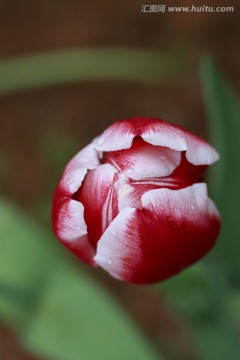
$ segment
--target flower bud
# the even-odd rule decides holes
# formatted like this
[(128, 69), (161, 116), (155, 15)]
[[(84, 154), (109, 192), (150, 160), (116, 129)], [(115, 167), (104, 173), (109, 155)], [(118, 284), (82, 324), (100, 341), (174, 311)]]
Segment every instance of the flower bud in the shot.
[(163, 280), (176, 274), (197, 261), (208, 252), (215, 243), (220, 227), (220, 216), (214, 204), (207, 194), (207, 187), (202, 179), (202, 175), (207, 166), (215, 162), (219, 157), (216, 151), (202, 139), (178, 127), (159, 119), (138, 117), (119, 121), (109, 127), (91, 143), (73, 157), (67, 165), (56, 189), (53, 200), (52, 219), (54, 232), (58, 239), (81, 259), (91, 265), (102, 267), (114, 277), (128, 282), (145, 284)]

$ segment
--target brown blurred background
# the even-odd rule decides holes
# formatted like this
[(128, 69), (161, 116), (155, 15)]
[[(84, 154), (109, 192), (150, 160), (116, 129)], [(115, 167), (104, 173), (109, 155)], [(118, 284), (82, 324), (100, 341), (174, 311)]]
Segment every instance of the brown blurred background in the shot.
[[(199, 135), (205, 135), (206, 123), (199, 79), (199, 60), (202, 55), (208, 53), (212, 54), (218, 65), (239, 92), (240, 80), (239, 64), (240, 46), (239, 5), (237, 1), (211, 1), (210, 6), (235, 6), (234, 13), (141, 13), (141, 6), (147, 2), (127, 1), (41, 0), (0, 0), (0, 60), (16, 56), (38, 53), (43, 51), (98, 46), (113, 46), (134, 47), (157, 50), (186, 58), (188, 66), (183, 76), (162, 85), (140, 85), (112, 82), (88, 82), (71, 85), (65, 85), (18, 92), (0, 97), (0, 134), (1, 154), (4, 158), (3, 164), (5, 171), (1, 178), (1, 192), (21, 205), (43, 222), (48, 221), (49, 210), (44, 217), (42, 209), (48, 208), (50, 198), (60, 172), (55, 164), (62, 155), (66, 160), (112, 122), (122, 118), (138, 115), (147, 116), (156, 116), (185, 126)], [(2, 360), (21, 360), (36, 359), (21, 349), (12, 330), (2, 324), (0, 328), (0, 352)], [(189, 1), (165, 1), (167, 5), (178, 6), (205, 5), (201, 0)]]

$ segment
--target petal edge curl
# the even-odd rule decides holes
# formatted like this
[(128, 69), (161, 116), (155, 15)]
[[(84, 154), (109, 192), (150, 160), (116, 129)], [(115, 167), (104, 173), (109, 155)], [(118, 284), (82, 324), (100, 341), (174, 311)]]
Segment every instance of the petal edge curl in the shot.
[(179, 127), (179, 126), (168, 123), (163, 120), (156, 118), (152, 118), (136, 117), (136, 118), (121, 120), (111, 125), (98, 137), (94, 141), (95, 150), (104, 151), (113, 151), (127, 149), (131, 148), (134, 137), (139, 136), (147, 142), (153, 145), (171, 148), (173, 150), (182, 151), (186, 151), (186, 154), (188, 161), (195, 165), (209, 165), (215, 162), (220, 158), (216, 150), (206, 142), (200, 138)]

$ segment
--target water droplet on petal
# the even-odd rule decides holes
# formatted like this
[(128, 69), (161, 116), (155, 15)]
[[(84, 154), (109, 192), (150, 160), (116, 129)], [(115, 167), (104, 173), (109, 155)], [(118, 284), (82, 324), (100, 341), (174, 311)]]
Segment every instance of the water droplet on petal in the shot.
[(133, 170), (132, 169), (128, 169), (127, 172), (127, 174), (132, 174), (133, 172)]
[(107, 264), (111, 265), (112, 264), (112, 260), (108, 259), (107, 262)]
[(195, 208), (194, 204), (193, 206), (192, 204), (191, 209), (194, 210)]

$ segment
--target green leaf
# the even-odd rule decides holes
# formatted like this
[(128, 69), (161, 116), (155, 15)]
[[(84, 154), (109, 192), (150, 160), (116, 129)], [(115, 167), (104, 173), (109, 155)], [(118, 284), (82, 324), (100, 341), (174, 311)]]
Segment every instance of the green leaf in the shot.
[(55, 249), (55, 243), (49, 234), (41, 229), (30, 219), (6, 201), (0, 200), (0, 236), (1, 240), (0, 255), (0, 316), (6, 320), (17, 324), (22, 322), (28, 313), (32, 303), (36, 297), (47, 270), (56, 259), (60, 258), (60, 253)]
[(115, 301), (98, 285), (92, 280), (86, 276), (81, 268), (70, 265), (68, 256), (63, 256), (62, 247), (45, 231), (34, 223), (32, 219), (23, 214), (13, 206), (6, 201), (0, 201), (0, 234), (1, 240), (0, 263), (0, 317), (6, 321), (19, 328), (25, 345), (35, 353), (44, 355), (48, 358), (57, 360), (102, 359), (107, 360), (129, 358), (129, 359), (144, 360), (161, 359), (160, 354), (156, 355), (150, 345), (131, 320)]
[(203, 90), (208, 118), (208, 125), (210, 136), (220, 153), (221, 159), (214, 169), (214, 173), (211, 173), (211, 193), (216, 201), (222, 217), (223, 222), (220, 237), (217, 245), (215, 249), (215, 253), (220, 255), (231, 274), (240, 274), (240, 263), (239, 259), (240, 249), (240, 229), (239, 225), (240, 203), (240, 168), (239, 164), (240, 156), (240, 110), (236, 96), (228, 83), (218, 71), (211, 59), (207, 57), (203, 60), (201, 69)]
[(11, 287), (13, 287), (28, 291), (38, 286), (41, 280), (43, 270), (51, 264), (51, 259), (56, 257), (55, 243), (49, 234), (48, 234), (37, 226), (33, 221), (16, 209), (6, 201), (0, 201), (0, 230), (1, 240), (0, 263), (0, 282), (7, 284)]
[(183, 73), (183, 67), (187, 67), (185, 59), (171, 55), (163, 54), (155, 51), (125, 48), (102, 48), (96, 48), (76, 49), (59, 51), (19, 57), (0, 61), (0, 94), (4, 94), (26, 89), (59, 84), (66, 84), (74, 82), (83, 81), (115, 80), (120, 81), (140, 82), (153, 84), (157, 84), (161, 81), (167, 81)]
[(65, 265), (57, 268), (52, 274), (47, 289), (43, 292), (35, 315), (28, 324), (23, 340), (28, 348), (41, 355), (58, 360), (77, 360), (81, 359), (88, 360), (96, 359), (111, 360), (123, 360), (121, 359), (142, 360), (161, 359), (160, 355), (157, 356), (147, 344), (142, 336), (120, 307), (92, 280), (85, 275), (79, 273), (74, 267)]

